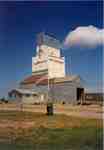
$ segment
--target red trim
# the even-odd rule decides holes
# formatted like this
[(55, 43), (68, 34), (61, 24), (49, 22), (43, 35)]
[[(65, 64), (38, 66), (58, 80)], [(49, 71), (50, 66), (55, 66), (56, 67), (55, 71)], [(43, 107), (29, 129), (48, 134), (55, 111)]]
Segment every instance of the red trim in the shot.
[(49, 59), (52, 61), (60, 63), (64, 63), (58, 60)]
[[(43, 81), (46, 79), (48, 79), (47, 75), (34, 75), (27, 77), (23, 82), (22, 80), (21, 84), (30, 84), (38, 82), (39, 79), (41, 83)], [(43, 79), (43, 80), (40, 79), (44, 78)]]
[(38, 61), (37, 63), (33, 63), (36, 65), (41, 63), (46, 62), (46, 60), (44, 61)]

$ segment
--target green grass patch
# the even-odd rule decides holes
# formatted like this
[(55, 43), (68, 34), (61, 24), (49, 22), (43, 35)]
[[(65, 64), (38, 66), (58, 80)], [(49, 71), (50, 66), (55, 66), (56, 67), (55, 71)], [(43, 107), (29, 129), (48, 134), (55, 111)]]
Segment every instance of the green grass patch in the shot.
[(7, 122), (12, 121), (17, 121), (21, 123), (21, 121), (35, 122), (33, 126), (28, 128), (23, 128), (22, 125), (16, 128), (6, 127), (8, 128), (0, 128), (0, 149), (3, 150), (59, 150), (102, 150), (103, 140), (102, 141), (103, 136), (102, 127), (102, 120), (100, 119), (88, 119), (73, 117), (62, 115), (47, 116), (43, 114), (34, 113), (22, 112), (13, 112), (7, 111), (9, 112), (0, 112), (0, 120), (7, 120)]
[[(36, 129), (32, 129), (28, 131), (21, 131), (22, 135), (20, 135), (13, 140), (7, 143), (5, 142), (0, 144), (0, 147), (5, 147), (1, 149), (4, 150), (24, 150), (35, 150), (33, 149), (42, 150), (58, 150), (56, 149), (65, 150), (102, 150), (102, 141), (101, 137), (102, 132), (101, 129), (89, 128), (81, 128), (57, 129), (53, 129), (41, 128), (43, 127)], [(25, 132), (29, 132), (30, 133), (25, 133)], [(26, 135), (28, 136), (25, 136)]]

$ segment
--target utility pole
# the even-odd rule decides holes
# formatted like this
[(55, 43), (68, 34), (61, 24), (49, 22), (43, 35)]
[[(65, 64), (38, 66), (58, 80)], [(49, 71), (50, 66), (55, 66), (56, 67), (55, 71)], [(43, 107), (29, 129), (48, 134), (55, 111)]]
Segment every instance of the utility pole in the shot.
[[(47, 108), (47, 115), (53, 115), (53, 107), (52, 96), (51, 92), (52, 86), (52, 79), (49, 78), (49, 71), (48, 73), (48, 95)], [(49, 65), (49, 51), (48, 54), (47, 65)]]
[(72, 75), (72, 71), (71, 64), (71, 59), (72, 59), (70, 54), (70, 75)]

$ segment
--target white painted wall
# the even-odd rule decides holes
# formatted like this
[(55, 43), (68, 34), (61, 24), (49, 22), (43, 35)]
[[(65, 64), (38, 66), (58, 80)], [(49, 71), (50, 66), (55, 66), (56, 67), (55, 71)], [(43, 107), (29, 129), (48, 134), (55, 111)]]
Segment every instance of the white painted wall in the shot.
[[(41, 88), (41, 93), (38, 93), (36, 95), (34, 94), (35, 95), (31, 94), (28, 96), (25, 94), (24, 93), (20, 99), (21, 102), (23, 103), (30, 104), (39, 103), (43, 103), (47, 102), (48, 91), (45, 91), (47, 92), (42, 91), (42, 88)], [(16, 97), (17, 101), (19, 98), (17, 99)], [(43, 94), (42, 92), (43, 92), (44, 92)]]
[(36, 97), (32, 96), (32, 95), (28, 97), (24, 95), (22, 97), (22, 103), (32, 104), (38, 101), (38, 99)]
[(59, 59), (49, 58), (48, 68), (48, 72), (49, 78), (60, 77), (64, 77), (65, 75), (65, 70), (64, 63), (64, 59)]
[(60, 77), (64, 77), (65, 75), (65, 62), (64, 58), (60, 56), (60, 49), (55, 49), (57, 48), (50, 47), (46, 45), (43, 45), (39, 46), (41, 47), (37, 46), (37, 50), (36, 57), (33, 57), (32, 60), (32, 73), (35, 72), (40, 71), (41, 73), (42, 69), (44, 73), (44, 70), (48, 70), (48, 72), (47, 72), (49, 76), (49, 78)]
[(33, 58), (32, 68), (32, 72), (42, 71), (43, 69), (43, 71), (48, 69), (48, 62), (46, 61), (42, 62), (44, 61), (40, 61), (39, 63), (34, 63), (35, 58)]

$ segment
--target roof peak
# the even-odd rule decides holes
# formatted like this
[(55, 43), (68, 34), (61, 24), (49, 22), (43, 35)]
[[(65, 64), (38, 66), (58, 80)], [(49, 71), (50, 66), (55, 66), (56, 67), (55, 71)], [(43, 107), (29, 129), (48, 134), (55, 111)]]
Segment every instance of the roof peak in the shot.
[(37, 40), (37, 45), (41, 45), (44, 44), (48, 46), (60, 49), (61, 47), (61, 42), (57, 39), (56, 38), (54, 35), (48, 34), (43, 32), (39, 32), (41, 33), (37, 34), (37, 38), (36, 42)]

